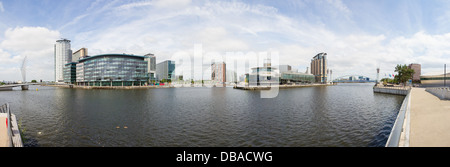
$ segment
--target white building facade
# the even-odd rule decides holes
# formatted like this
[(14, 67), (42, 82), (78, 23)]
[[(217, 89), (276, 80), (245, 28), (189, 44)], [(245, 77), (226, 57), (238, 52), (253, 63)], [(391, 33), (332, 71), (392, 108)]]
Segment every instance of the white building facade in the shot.
[(55, 46), (54, 44), (54, 48), (55, 72), (55, 82), (64, 82), (64, 75), (63, 71), (64, 69), (64, 65), (71, 62), (72, 60), (72, 52), (70, 42), (70, 40), (64, 39), (60, 39), (62, 40), (57, 40)]

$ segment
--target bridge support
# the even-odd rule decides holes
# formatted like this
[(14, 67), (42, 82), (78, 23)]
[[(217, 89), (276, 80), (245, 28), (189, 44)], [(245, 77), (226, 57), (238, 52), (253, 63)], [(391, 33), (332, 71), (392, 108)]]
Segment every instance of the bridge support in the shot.
[(21, 85), (22, 90), (28, 90), (29, 89), (29, 85)]

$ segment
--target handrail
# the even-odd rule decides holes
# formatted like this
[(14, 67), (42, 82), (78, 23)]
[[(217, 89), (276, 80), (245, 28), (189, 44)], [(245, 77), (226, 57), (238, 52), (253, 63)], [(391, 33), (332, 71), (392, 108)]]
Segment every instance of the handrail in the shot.
[[(410, 89), (408, 93), (405, 98), (406, 99), (404, 99), (396, 120), (394, 124), (388, 139), (386, 143), (385, 147), (398, 147), (400, 142), (402, 132), (404, 131), (403, 127), (405, 120), (405, 118), (408, 119), (406, 116), (407, 113), (409, 116), (411, 91)], [(410, 130), (409, 129), (408, 125), (406, 125), (406, 129)], [(406, 120), (408, 124), (409, 121), (410, 120)], [(407, 142), (406, 145), (409, 145)], [(406, 133), (410, 134), (407, 132), (406, 132)]]

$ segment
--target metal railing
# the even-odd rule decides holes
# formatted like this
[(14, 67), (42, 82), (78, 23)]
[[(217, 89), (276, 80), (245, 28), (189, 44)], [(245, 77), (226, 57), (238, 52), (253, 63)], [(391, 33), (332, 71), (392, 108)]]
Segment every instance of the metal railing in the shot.
[[(410, 102), (411, 92), (410, 89), (404, 100), (401, 107), (388, 139), (386, 145), (384, 146), (389, 147), (409, 146), (409, 122)], [(404, 134), (404, 140), (406, 141), (401, 141), (401, 137), (403, 132)], [(404, 128), (404, 124), (407, 125)], [(402, 146), (400, 143), (403, 142)], [(405, 123), (406, 120), (406, 124)]]
[(7, 103), (1, 106), (0, 107), (0, 113), (6, 113), (7, 117), (6, 122), (7, 133), (9, 141), (8, 143), (10, 148), (11, 147), (13, 146), (13, 141), (12, 137), (13, 137), (11, 122), (12, 121), (11, 117), (10, 106), (9, 108), (9, 103)]

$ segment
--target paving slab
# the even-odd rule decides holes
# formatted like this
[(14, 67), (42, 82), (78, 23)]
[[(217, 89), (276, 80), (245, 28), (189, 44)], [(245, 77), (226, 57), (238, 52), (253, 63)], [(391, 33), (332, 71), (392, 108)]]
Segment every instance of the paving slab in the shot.
[(410, 122), (410, 142), (409, 147), (450, 147), (450, 100), (441, 100), (437, 97), (425, 91), (425, 88), (412, 88), (411, 93), (411, 99)]

